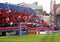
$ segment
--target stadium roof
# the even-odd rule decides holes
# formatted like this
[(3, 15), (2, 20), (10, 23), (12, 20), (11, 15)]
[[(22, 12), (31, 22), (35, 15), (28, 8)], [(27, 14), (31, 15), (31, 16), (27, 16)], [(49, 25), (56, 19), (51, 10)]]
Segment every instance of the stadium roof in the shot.
[(35, 10), (32, 9), (28, 7), (25, 7), (16, 5), (3, 3), (0, 3), (0, 8), (10, 9), (22, 11), (26, 10), (27, 11), (31, 13), (35, 13)]

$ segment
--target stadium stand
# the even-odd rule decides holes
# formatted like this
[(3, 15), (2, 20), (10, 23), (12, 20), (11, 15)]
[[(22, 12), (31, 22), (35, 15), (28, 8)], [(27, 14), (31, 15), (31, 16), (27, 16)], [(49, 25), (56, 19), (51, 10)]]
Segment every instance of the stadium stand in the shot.
[[(23, 22), (23, 23), (37, 23), (38, 24), (37, 27), (38, 29), (37, 30), (51, 30), (51, 26), (53, 30), (56, 26), (53, 26), (54, 24), (52, 24), (50, 25), (46, 22), (44, 20), (40, 20), (40, 18), (38, 16), (36, 16), (36, 14), (35, 14), (35, 10), (32, 9), (27, 7), (22, 7), (22, 6), (12, 5), (12, 4), (5, 4), (5, 3), (0, 3), (0, 31), (9, 31), (9, 30), (20, 30), (20, 28), (18, 26), (20, 26), (20, 25), (18, 25), (19, 23)], [(36, 33), (36, 25), (35, 26), (31, 25), (31, 27), (30, 26), (28, 26), (29, 33), (31, 31), (31, 27), (33, 27), (32, 31), (33, 30), (32, 32), (35, 34)], [(13, 25), (14, 27), (12, 27)], [(34, 33), (33, 31), (35, 31)], [(27, 25), (25, 26), (26, 27)], [(9, 28), (6, 28), (9, 27)], [(22, 29), (25, 30), (25, 29)], [(15, 27), (17, 27), (15, 28)], [(35, 27), (35, 28), (34, 27)], [(3, 28), (3, 29), (2, 29)], [(11, 28), (12, 28), (12, 29)], [(4, 32), (3, 33), (4, 33)]]

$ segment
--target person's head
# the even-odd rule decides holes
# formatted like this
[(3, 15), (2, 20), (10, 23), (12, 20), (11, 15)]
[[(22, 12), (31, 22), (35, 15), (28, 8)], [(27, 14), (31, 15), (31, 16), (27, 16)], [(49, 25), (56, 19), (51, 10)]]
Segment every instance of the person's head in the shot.
[(51, 25), (54, 25), (54, 23), (51, 23)]

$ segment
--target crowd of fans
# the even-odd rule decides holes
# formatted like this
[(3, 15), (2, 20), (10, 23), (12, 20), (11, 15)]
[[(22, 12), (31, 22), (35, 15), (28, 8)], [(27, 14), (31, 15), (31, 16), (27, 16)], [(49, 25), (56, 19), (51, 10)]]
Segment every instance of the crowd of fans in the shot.
[(19, 22), (23, 22), (28, 23), (29, 22), (34, 23), (38, 23), (40, 21), (39, 17), (34, 14), (32, 14), (29, 12), (25, 10), (21, 12), (21, 11), (16, 10), (4, 9), (0, 9), (0, 24), (6, 24), (4, 23), (10, 24), (12, 21), (13, 24)]
[(0, 26), (7, 26), (11, 25), (11, 22), (13, 26), (15, 23), (22, 23), (20, 22), (27, 23), (37, 23), (38, 25), (38, 27), (48, 27), (51, 28), (49, 27), (56, 28), (56, 25), (52, 24), (49, 25), (49, 24), (39, 17), (35, 15), (37, 14), (31, 13), (25, 10), (23, 11), (14, 10), (8, 9), (0, 9)]

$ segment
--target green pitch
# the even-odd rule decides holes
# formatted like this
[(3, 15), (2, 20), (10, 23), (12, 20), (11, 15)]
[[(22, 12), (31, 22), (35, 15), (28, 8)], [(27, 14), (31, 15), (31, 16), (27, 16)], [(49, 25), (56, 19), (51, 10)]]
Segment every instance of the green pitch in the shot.
[(0, 35), (0, 42), (60, 42), (60, 34), (44, 34), (42, 35), (29, 35), (17, 36), (3, 36), (1, 37)]

